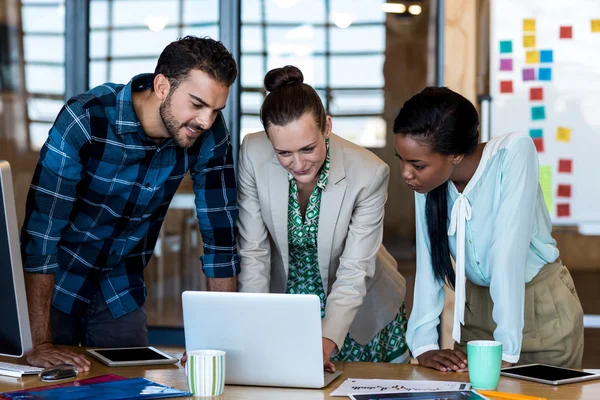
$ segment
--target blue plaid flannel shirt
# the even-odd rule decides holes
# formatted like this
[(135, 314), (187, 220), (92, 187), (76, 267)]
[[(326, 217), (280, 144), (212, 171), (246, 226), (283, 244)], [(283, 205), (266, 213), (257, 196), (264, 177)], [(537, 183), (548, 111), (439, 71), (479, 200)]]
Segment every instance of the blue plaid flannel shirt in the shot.
[(131, 91), (142, 91), (152, 87), (153, 73), (135, 76), (127, 85), (107, 83), (70, 99), (60, 112), (41, 151), (27, 199), (25, 219), (21, 234), (21, 247), (25, 272), (56, 275), (52, 305), (67, 314), (81, 315), (97, 291), (101, 289), (114, 318), (119, 317), (136, 309), (144, 303), (146, 295), (143, 272), (152, 254), (169, 204), (186, 173), (191, 171), (198, 220), (204, 243), (203, 270), (208, 277), (231, 277), (240, 273), (236, 244), (237, 194), (229, 133), (222, 116), (188, 149), (180, 148), (170, 137), (157, 144), (146, 136), (134, 111)]

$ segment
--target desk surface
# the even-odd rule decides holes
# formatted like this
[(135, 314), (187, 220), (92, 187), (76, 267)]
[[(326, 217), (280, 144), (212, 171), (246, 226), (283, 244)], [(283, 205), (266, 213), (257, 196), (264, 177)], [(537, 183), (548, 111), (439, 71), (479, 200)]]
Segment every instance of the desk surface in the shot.
[[(343, 374), (339, 377), (324, 390), (275, 388), (242, 386), (226, 386), (223, 395), (215, 398), (221, 400), (273, 400), (278, 399), (299, 400), (345, 399), (338, 397), (330, 397), (329, 394), (347, 378), (386, 379), (443, 380), (468, 382), (468, 373), (444, 373), (414, 365), (405, 365), (374, 363), (336, 363), (337, 368), (343, 370)], [(600, 399), (600, 380), (585, 383), (564, 385), (557, 387), (502, 377), (498, 389), (500, 391), (540, 396), (549, 399), (566, 399), (570, 400), (583, 399), (595, 400)], [(162, 384), (178, 388), (184, 390), (188, 390), (185, 373), (180, 364), (164, 366), (142, 367), (118, 367), (110, 368), (89, 357), (92, 364), (91, 370), (86, 373), (80, 373), (77, 379), (84, 379), (111, 373), (130, 378), (141, 376)], [(37, 376), (27, 376), (21, 379), (0, 376), (0, 391), (9, 391), (37, 387), (51, 384), (41, 382)], [(174, 349), (164, 348), (164, 350), (180, 358), (182, 349)], [(0, 361), (19, 363), (24, 363), (24, 361), (0, 357)], [(79, 348), (68, 348), (82, 354), (85, 349)]]

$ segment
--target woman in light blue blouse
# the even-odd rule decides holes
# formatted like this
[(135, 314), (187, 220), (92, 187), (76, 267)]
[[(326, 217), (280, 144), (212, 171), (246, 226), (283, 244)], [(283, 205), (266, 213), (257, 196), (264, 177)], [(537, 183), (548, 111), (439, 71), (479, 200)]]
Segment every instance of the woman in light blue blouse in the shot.
[[(466, 343), (471, 340), (495, 339), (503, 344), (503, 366), (537, 362), (561, 366), (580, 368), (583, 351), (583, 312), (571, 276), (559, 257), (559, 252), (551, 235), (552, 226), (539, 184), (538, 161), (535, 147), (529, 136), (516, 132), (492, 138), (488, 143), (478, 143), (479, 120), (475, 107), (464, 97), (446, 88), (428, 87), (405, 103), (394, 123), (395, 145), (405, 183), (415, 191), (416, 217), (417, 266), (413, 310), (408, 322), (407, 341), (410, 349), (421, 365), (444, 371), (467, 369)], [(455, 291), (454, 323), (452, 335), (456, 343), (454, 350), (439, 350), (438, 327), (444, 303), (444, 282)]]

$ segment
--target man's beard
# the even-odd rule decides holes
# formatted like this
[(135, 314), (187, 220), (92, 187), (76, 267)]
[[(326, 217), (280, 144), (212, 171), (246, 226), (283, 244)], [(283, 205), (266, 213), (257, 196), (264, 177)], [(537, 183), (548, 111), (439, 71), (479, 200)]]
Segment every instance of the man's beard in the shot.
[[(187, 142), (179, 130), (187, 125), (185, 124), (179, 124), (175, 118), (172, 113), (171, 104), (171, 92), (169, 94), (163, 103), (159, 106), (159, 114), (163, 124), (165, 127), (169, 135), (176, 143), (179, 147), (184, 148), (188, 148), (192, 146), (196, 141), (189, 138)], [(199, 133), (203, 132), (200, 127), (196, 127)]]

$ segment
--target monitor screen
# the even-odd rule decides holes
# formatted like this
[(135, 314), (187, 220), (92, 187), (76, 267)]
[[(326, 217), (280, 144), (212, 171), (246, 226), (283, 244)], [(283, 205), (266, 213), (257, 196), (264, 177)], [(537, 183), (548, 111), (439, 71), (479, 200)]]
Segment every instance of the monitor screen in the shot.
[(7, 162), (0, 161), (0, 305), (0, 355), (5, 355), (18, 357), (31, 348), (31, 337), (22, 267), (13, 190), (10, 169)]

